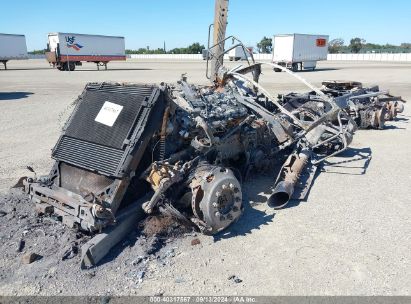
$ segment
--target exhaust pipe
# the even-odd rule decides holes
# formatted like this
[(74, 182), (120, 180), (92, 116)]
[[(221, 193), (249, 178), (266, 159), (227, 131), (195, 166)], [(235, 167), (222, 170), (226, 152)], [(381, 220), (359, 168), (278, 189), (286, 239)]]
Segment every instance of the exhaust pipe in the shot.
[(294, 191), (294, 186), (291, 182), (280, 181), (276, 186), (273, 192), (269, 198), (268, 199), (268, 205), (273, 208), (276, 209), (280, 209), (286, 206), (292, 195)]
[(302, 171), (306, 165), (310, 156), (309, 150), (303, 150), (299, 153), (294, 153), (289, 156), (286, 161), (282, 167), (279, 175), (275, 183), (275, 187), (273, 192), (268, 199), (267, 203), (269, 207), (276, 209), (280, 209), (286, 206), (288, 202), (291, 198), (293, 194), (295, 186), (299, 178)]

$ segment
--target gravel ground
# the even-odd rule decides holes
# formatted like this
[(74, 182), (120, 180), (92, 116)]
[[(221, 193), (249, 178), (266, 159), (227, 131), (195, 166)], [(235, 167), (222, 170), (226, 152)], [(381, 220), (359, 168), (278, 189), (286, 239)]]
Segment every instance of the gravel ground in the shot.
[[(85, 270), (79, 268), (79, 255), (75, 251), (88, 237), (71, 231), (52, 218), (36, 216), (30, 203), (24, 195), (10, 188), (20, 177), (29, 174), (24, 166), (31, 165), (39, 174), (46, 174), (51, 165), (50, 151), (57, 139), (60, 129), (71, 109), (71, 104), (88, 81), (174, 82), (186, 71), (191, 82), (205, 84), (204, 62), (165, 62), (136, 61), (110, 64), (108, 71), (94, 72), (94, 66), (86, 64), (78, 71), (65, 73), (49, 69), (43, 61), (32, 60), (19, 62), (10, 62), (8, 71), (0, 71), (0, 217), (0, 295), (152, 295), (156, 294), (175, 295), (199, 294), (220, 295), (411, 295), (411, 225), (408, 193), (411, 180), (409, 156), (411, 149), (409, 122), (410, 110), (408, 106), (395, 122), (388, 123), (385, 130), (357, 131), (350, 150), (326, 164), (316, 179), (307, 201), (291, 204), (289, 208), (275, 212), (266, 206), (267, 191), (272, 183), (274, 174), (256, 176), (244, 185), (246, 210), (244, 216), (225, 233), (212, 237), (179, 231), (179, 237), (166, 238), (160, 233), (147, 233), (146, 226), (139, 227), (126, 239), (96, 268)], [(317, 85), (324, 79), (348, 79), (361, 81), (367, 84), (377, 84), (411, 101), (411, 63), (371, 63), (323, 62), (316, 72), (300, 73), (303, 77)], [(264, 69), (263, 83), (272, 91), (285, 92), (304, 89), (301, 85), (281, 73), (274, 74)], [(23, 263), (22, 256), (29, 253), (41, 255), (31, 264)], [(157, 219), (152, 219), (146, 224), (156, 227)], [(200, 244), (192, 245), (193, 239), (198, 239)]]

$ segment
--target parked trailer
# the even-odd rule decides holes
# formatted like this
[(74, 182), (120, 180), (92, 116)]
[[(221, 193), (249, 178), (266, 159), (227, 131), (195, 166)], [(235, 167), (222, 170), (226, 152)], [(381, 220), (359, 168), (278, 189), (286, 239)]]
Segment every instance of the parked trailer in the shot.
[(25, 35), (7, 34), (0, 33), (0, 62), (3, 63), (5, 69), (7, 69), (7, 62), (10, 60), (15, 60), (28, 59), (27, 50)]
[(61, 71), (73, 71), (75, 67), (82, 64), (82, 62), (95, 62), (98, 68), (103, 65), (107, 70), (107, 63), (113, 61), (126, 60), (125, 49), (125, 42), (124, 37), (95, 35), (67, 33), (50, 33), (48, 36), (48, 52), (46, 52), (46, 58), (48, 62)]
[[(273, 63), (281, 65), (296, 71), (306, 69), (314, 70), (318, 61), (327, 59), (328, 49), (328, 45), (329, 35), (292, 34), (285, 34), (283, 35), (275, 35), (273, 41), (274, 41), (273, 54)], [(273, 69), (277, 72), (280, 72), (280, 69)]]
[(230, 61), (246, 60), (247, 59), (247, 55), (242, 46), (238, 46), (232, 49), (228, 52), (228, 56)]

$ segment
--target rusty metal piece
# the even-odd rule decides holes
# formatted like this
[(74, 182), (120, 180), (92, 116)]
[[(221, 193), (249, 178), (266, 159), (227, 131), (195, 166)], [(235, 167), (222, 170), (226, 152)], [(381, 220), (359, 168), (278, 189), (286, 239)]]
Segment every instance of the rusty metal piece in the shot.
[(171, 166), (161, 165), (157, 165), (156, 163), (152, 163), (151, 170), (149, 174), (146, 179), (151, 185), (154, 190), (157, 190), (160, 186), (162, 180), (168, 178), (169, 180), (172, 175), (176, 174), (176, 173), (175, 169), (174, 171)]
[(154, 194), (149, 201), (145, 202), (142, 207), (143, 207), (143, 209), (147, 214), (151, 214), (152, 213), (154, 208), (159, 202), (161, 198), (164, 193), (173, 183), (171, 179), (172, 178), (162, 178), (160, 182), (157, 189), (154, 193)]
[(387, 111), (387, 108), (385, 107), (383, 107), (378, 110), (376, 110), (374, 127), (378, 128), (379, 129), (383, 129), (385, 124), (385, 119)]

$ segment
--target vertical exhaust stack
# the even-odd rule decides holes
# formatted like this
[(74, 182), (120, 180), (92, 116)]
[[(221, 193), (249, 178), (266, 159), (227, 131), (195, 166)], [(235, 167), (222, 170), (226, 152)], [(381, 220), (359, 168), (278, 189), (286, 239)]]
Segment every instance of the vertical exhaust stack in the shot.
[(288, 202), (291, 198), (294, 192), (295, 186), (300, 176), (302, 171), (305, 167), (309, 159), (310, 155), (308, 150), (303, 150), (299, 153), (294, 153), (289, 156), (281, 169), (280, 173), (276, 180), (275, 187), (273, 192), (268, 199), (267, 204), (271, 207), (275, 209), (280, 209), (286, 206)]
[(217, 80), (218, 71), (221, 66), (223, 66), (223, 62), (224, 42), (217, 44), (225, 39), (227, 23), (228, 13), (228, 8), (229, 0), (216, 0), (215, 3), (214, 31), (213, 34), (213, 45), (216, 45), (215, 50), (214, 56), (211, 60), (211, 68), (212, 74), (211, 76), (213, 81)]

